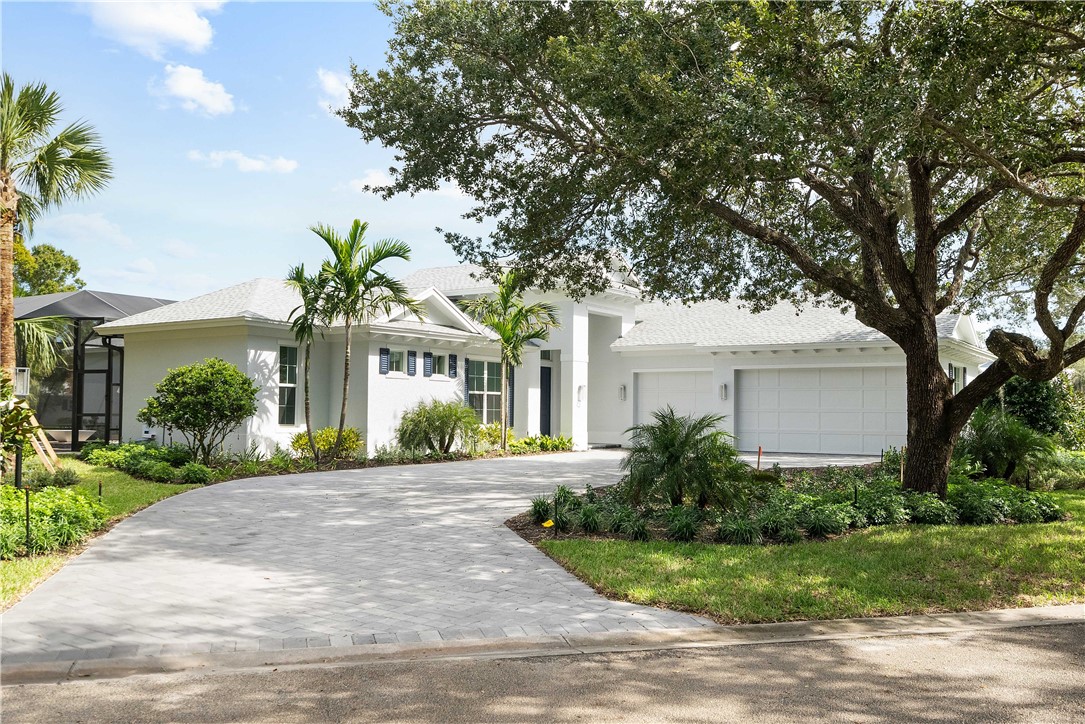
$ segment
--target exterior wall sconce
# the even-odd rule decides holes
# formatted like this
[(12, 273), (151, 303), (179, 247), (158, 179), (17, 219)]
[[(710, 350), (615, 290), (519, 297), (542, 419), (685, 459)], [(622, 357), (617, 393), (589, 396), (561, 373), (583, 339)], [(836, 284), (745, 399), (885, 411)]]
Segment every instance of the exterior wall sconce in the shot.
[(728, 400), (728, 385), (726, 383), (719, 385), (719, 391), (720, 399), (725, 401)]
[(582, 405), (586, 388), (585, 384), (577, 387), (577, 406), (579, 407)]
[(620, 401), (626, 401), (626, 384), (621, 384), (618, 388), (618, 396)]

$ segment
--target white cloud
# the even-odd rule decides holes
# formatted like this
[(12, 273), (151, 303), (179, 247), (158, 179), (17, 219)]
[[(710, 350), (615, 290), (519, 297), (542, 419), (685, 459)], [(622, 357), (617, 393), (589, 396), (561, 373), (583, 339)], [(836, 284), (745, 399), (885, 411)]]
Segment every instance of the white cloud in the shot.
[(321, 95), (318, 100), (318, 105), (323, 109), (331, 113), (336, 109), (346, 106), (349, 100), (348, 90), (349, 78), (347, 74), (333, 71), (318, 67), (317, 75), (321, 91)]
[(351, 180), (347, 185), (351, 190), (360, 193), (370, 193), (367, 189), (368, 186), (383, 186), (390, 185), (393, 181), (389, 175), (385, 172), (377, 169), (367, 169), (361, 178)]
[(199, 111), (211, 116), (230, 114), (235, 110), (233, 96), (227, 92), (222, 84), (208, 80), (200, 69), (182, 65), (167, 64), (164, 69), (166, 74), (165, 80), (153, 90), (159, 94), (179, 100), (182, 108), (191, 112)]
[(133, 243), (116, 223), (109, 221), (101, 212), (88, 214), (80, 213), (70, 213), (44, 218), (35, 225), (35, 237), (40, 238), (49, 238), (62, 242), (89, 245), (108, 244), (124, 248), (131, 248)]
[(225, 151), (213, 151), (206, 153), (192, 149), (187, 155), (189, 160), (203, 163), (212, 168), (220, 168), (227, 162), (233, 162), (240, 172), (292, 173), (299, 165), (297, 161), (285, 158), (281, 156), (273, 158), (265, 155), (250, 157), (237, 150)]
[(178, 259), (191, 259), (197, 257), (200, 252), (196, 247), (188, 243), (178, 240), (171, 240), (164, 243), (162, 247), (164, 252), (169, 256)]
[(157, 273), (157, 267), (153, 261), (145, 257), (141, 257), (130, 262), (125, 266), (125, 270), (134, 274), (153, 275)]
[(204, 52), (212, 42), (213, 28), (205, 15), (218, 11), (225, 3), (219, 0), (174, 1), (165, 2), (88, 2), (83, 5), (96, 29), (104, 35), (158, 61), (167, 49), (176, 47), (192, 53)]

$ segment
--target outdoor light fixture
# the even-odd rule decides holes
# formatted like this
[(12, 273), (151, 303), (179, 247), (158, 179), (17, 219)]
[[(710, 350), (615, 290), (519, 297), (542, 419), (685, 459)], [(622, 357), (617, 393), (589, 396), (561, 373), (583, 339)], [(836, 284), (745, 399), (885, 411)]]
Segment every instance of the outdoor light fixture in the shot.
[(585, 385), (580, 385), (577, 389), (577, 404), (578, 408), (582, 404), (586, 387)]
[(728, 400), (728, 385), (725, 383), (719, 386), (720, 399), (725, 401)]
[(618, 394), (619, 400), (624, 401), (626, 400), (626, 384), (621, 384), (618, 388)]

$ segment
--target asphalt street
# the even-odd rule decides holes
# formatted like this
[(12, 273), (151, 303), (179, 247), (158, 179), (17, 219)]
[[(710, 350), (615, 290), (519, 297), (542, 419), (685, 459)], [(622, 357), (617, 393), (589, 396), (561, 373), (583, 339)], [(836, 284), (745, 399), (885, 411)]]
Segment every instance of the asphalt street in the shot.
[(474, 658), (398, 663), (284, 666), (273, 670), (224, 670), (3, 687), (3, 722), (333, 722), (356, 721), (442, 722), (599, 721), (658, 722), (744, 721), (937, 722), (1085, 722), (1085, 624), (1069, 624), (947, 634), (736, 646), (721, 648), (525, 658)]

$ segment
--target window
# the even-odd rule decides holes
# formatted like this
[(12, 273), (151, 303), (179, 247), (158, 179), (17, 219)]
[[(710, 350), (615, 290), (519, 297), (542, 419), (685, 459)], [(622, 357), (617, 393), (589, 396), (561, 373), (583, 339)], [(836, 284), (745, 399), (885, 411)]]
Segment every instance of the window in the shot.
[(447, 359), (446, 355), (433, 355), (433, 374), (438, 375), (447, 375)]
[(468, 393), (469, 403), (484, 424), (500, 421), (500, 392), (501, 386), (500, 363), (471, 360), (469, 364), (468, 375)]
[(948, 367), (948, 375), (953, 383), (953, 393), (958, 394), (967, 384), (967, 368), (950, 364)]
[(405, 352), (401, 350), (390, 350), (389, 355), (388, 371), (403, 373), (406, 371), (405, 356), (406, 358)]
[(294, 425), (296, 421), (296, 401), (298, 362), (297, 358), (298, 352), (296, 347), (281, 346), (279, 350), (279, 397), (278, 402), (279, 424), (284, 425)]
[(544, 361), (552, 361), (552, 354), (551, 350), (541, 350), (540, 355), (540, 359)]

